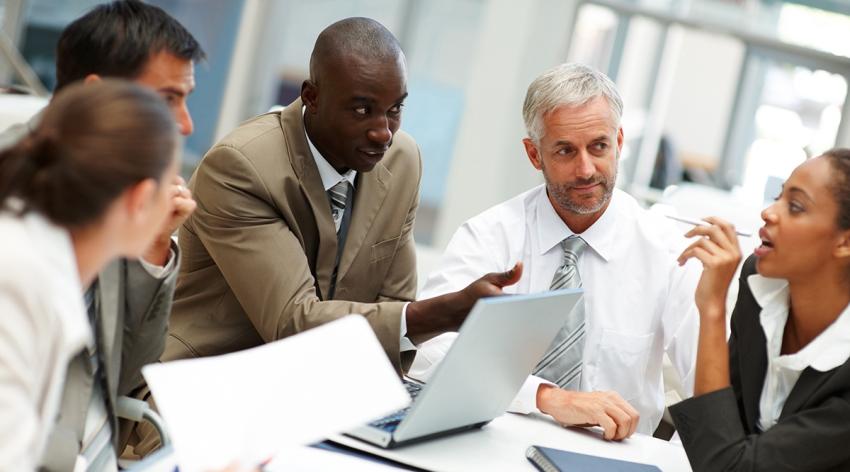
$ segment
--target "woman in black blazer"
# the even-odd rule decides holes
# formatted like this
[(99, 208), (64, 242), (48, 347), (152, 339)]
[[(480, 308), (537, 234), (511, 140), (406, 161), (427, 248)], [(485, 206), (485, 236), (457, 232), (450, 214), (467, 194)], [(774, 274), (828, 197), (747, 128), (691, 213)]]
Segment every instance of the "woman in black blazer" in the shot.
[(775, 203), (761, 213), (766, 225), (758, 232), (763, 242), (745, 262), (740, 277), (740, 289), (731, 320), (731, 334), (727, 347), (725, 298), (741, 256), (733, 226), (718, 219), (706, 218), (710, 225), (695, 227), (687, 236), (700, 237), (680, 255), (680, 264), (692, 257), (702, 261), (704, 270), (696, 292), (696, 303), (701, 316), (694, 396), (670, 408), (693, 469), (699, 471), (850, 471), (850, 275), (850, 149), (836, 149), (802, 163), (793, 172)]

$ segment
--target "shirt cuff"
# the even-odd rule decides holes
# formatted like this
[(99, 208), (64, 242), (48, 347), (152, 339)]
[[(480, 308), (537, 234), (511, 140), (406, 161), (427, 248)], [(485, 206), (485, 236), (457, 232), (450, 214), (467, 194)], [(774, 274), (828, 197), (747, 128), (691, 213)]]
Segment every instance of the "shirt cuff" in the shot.
[(416, 347), (407, 336), (406, 313), (407, 308), (410, 302), (407, 302), (403, 307), (401, 315), (400, 326), (400, 352), (415, 351)]
[(529, 414), (534, 412), (541, 413), (536, 404), (537, 392), (541, 384), (548, 384), (557, 387), (555, 384), (537, 376), (529, 375), (524, 383), (508, 408), (507, 411), (514, 413)]
[(164, 266), (159, 266), (148, 262), (142, 258), (138, 258), (141, 265), (149, 275), (156, 279), (164, 279), (171, 273), (175, 265), (175, 253), (173, 247), (169, 251), (168, 260)]

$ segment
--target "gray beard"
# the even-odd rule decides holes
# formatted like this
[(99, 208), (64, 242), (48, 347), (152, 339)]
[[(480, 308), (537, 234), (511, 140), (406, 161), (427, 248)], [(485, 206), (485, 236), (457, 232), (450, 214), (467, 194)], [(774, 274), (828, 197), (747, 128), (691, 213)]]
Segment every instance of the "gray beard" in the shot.
[(590, 204), (584, 204), (580, 202), (574, 201), (569, 197), (569, 191), (573, 186), (570, 184), (559, 184), (551, 183), (546, 177), (546, 185), (548, 194), (555, 200), (560, 207), (570, 212), (580, 215), (586, 215), (595, 213), (601, 210), (611, 200), (617, 175), (617, 170), (615, 166), (615, 171), (611, 180), (604, 180), (600, 182), (604, 190), (602, 197), (596, 203)]
[(611, 199), (613, 192), (613, 186), (607, 183), (603, 183), (604, 191), (602, 198), (591, 204), (584, 204), (574, 201), (568, 196), (569, 186), (547, 183), (547, 191), (553, 198), (557, 202), (559, 206), (573, 213), (581, 215), (593, 214), (601, 210)]

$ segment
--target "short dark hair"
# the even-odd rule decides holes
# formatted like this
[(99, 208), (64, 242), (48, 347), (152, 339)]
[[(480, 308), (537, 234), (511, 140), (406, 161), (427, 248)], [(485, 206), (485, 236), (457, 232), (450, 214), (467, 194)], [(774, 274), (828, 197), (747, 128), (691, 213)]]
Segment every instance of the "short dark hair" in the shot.
[(842, 148), (835, 148), (825, 152), (823, 156), (828, 158), (834, 171), (831, 189), (838, 205), (838, 217), (836, 223), (839, 229), (843, 230), (850, 229), (850, 149)]
[[(46, 109), (35, 129), (16, 145), (0, 153), (0, 208), (24, 213), (32, 209), (42, 214), (55, 224), (68, 228), (85, 226), (98, 220), (113, 201), (132, 185), (150, 178), (161, 183), (166, 171), (176, 157), (178, 139), (177, 126), (168, 107), (162, 99), (151, 90), (124, 80), (106, 79), (92, 84), (74, 84), (59, 92)], [(11, 206), (11, 197), (23, 204)]]
[(404, 56), (398, 40), (385, 26), (373, 19), (361, 17), (351, 17), (336, 22), (330, 25), (321, 32), (317, 38), (311, 55), (309, 67), (310, 80), (315, 83), (319, 83), (320, 70), (328, 61), (340, 58), (351, 57), (374, 59), (392, 60)]
[(207, 56), (194, 37), (175, 19), (158, 7), (145, 4), (137, 0), (121, 0), (97, 6), (73, 22), (62, 32), (57, 47), (56, 73), (57, 77), (56, 91), (93, 73), (106, 77), (133, 79), (140, 74), (151, 55), (164, 51), (183, 59), (198, 62)]

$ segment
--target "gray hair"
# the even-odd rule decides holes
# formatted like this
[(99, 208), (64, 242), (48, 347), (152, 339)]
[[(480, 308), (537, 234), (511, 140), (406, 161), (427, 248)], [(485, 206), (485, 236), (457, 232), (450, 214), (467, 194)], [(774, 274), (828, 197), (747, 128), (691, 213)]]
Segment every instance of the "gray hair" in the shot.
[(543, 117), (557, 108), (563, 106), (580, 106), (599, 96), (604, 96), (609, 104), (613, 115), (618, 126), (622, 115), (623, 103), (614, 83), (604, 74), (588, 66), (575, 63), (565, 63), (550, 69), (539, 76), (530, 84), (525, 99), (523, 107), (523, 117), (528, 135), (535, 143), (539, 143), (543, 130)]

